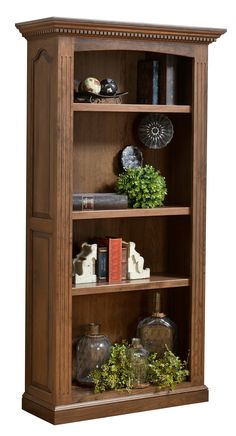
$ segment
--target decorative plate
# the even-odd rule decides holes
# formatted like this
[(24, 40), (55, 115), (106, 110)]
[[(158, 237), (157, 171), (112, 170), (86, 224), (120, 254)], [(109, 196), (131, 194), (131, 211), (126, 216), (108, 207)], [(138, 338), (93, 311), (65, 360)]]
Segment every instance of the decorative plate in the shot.
[(142, 143), (146, 146), (152, 149), (159, 149), (165, 147), (171, 140), (173, 136), (174, 131), (172, 122), (168, 117), (161, 114), (147, 114), (142, 120), (139, 126), (138, 131), (139, 138)]
[(123, 169), (126, 170), (130, 168), (138, 168), (142, 166), (143, 164), (143, 155), (141, 151), (140, 151), (138, 147), (132, 145), (128, 145), (122, 150), (121, 159)]
[(106, 100), (110, 100), (115, 99), (117, 103), (121, 103), (122, 101), (122, 96), (124, 96), (128, 94), (127, 90), (126, 92), (122, 92), (116, 93), (113, 95), (103, 95), (100, 93), (98, 94), (90, 92), (76, 92), (75, 95), (75, 102), (82, 103), (86, 102), (95, 103), (103, 103), (105, 99)]

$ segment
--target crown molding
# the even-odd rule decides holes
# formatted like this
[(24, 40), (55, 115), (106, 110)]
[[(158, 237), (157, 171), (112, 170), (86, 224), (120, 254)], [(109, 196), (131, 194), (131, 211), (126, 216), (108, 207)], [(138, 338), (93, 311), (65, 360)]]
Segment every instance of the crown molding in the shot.
[(111, 22), (60, 18), (47, 18), (45, 19), (19, 23), (16, 24), (17, 29), (21, 32), (22, 36), (29, 40), (37, 38), (53, 36), (68, 36), (119, 39), (161, 41), (205, 44), (209, 44), (214, 41), (227, 31), (224, 29), (205, 28), (189, 27), (166, 26), (132, 23)]

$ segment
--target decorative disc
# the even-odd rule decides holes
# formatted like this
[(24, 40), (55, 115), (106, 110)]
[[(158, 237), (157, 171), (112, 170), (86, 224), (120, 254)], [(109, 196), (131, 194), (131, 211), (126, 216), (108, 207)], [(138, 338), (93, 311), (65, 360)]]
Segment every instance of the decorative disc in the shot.
[(139, 138), (142, 143), (146, 146), (153, 149), (159, 149), (165, 147), (171, 140), (173, 136), (174, 131), (172, 122), (168, 117), (161, 114), (149, 114), (143, 118), (139, 126), (138, 131)]

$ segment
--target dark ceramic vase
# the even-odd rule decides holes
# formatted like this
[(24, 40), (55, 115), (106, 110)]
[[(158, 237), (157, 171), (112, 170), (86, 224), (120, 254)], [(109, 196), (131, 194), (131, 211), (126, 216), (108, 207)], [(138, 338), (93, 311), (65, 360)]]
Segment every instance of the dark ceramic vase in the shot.
[(99, 325), (92, 323), (88, 325), (88, 331), (78, 342), (76, 349), (77, 371), (76, 378), (79, 384), (83, 385), (92, 386), (91, 372), (96, 369), (100, 369), (103, 364), (109, 359), (111, 350), (111, 343), (107, 337), (99, 333)]

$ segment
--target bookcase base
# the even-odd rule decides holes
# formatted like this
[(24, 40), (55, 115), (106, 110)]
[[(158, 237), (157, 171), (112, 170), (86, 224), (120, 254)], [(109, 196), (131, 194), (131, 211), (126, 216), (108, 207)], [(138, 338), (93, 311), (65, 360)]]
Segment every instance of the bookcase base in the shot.
[(25, 393), (22, 400), (22, 409), (53, 424), (60, 424), (105, 417), (145, 411), (170, 407), (204, 402), (208, 401), (208, 389), (205, 385), (175, 389), (175, 391), (162, 391), (158, 393), (146, 395), (142, 395), (133, 397), (124, 397), (118, 398), (114, 401), (109, 403), (103, 400), (97, 402), (93, 401), (85, 403), (75, 403), (53, 407), (42, 403)]

